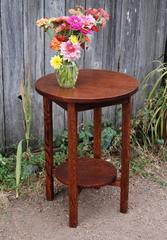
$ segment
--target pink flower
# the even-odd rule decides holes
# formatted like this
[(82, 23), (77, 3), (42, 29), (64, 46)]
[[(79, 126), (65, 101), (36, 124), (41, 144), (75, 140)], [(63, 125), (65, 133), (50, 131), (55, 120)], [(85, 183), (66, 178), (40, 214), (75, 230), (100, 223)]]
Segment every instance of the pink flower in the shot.
[(88, 15), (89, 14), (93, 15), (93, 17), (97, 20), (100, 16), (100, 12), (96, 9), (95, 8), (93, 9), (89, 8), (89, 9), (85, 11)]
[(72, 16), (68, 18), (68, 22), (70, 25), (70, 29), (75, 30), (80, 30), (81, 29), (83, 24), (81, 20), (81, 17), (76, 16)]
[(63, 42), (61, 45), (60, 51), (62, 56), (63, 56), (64, 60), (72, 61), (73, 60), (78, 59), (81, 55), (80, 48), (80, 44), (78, 43), (73, 43), (70, 41), (66, 41), (68, 42)]
[(54, 31), (55, 36), (62, 31), (70, 29), (69, 25), (65, 24), (67, 23), (62, 23), (62, 24), (56, 27), (55, 32)]
[(94, 17), (93, 16), (89, 14), (90, 15), (86, 15), (82, 17), (82, 22), (84, 26), (84, 27), (91, 28), (95, 23), (96, 22)]
[(103, 8), (99, 8), (98, 10), (103, 17), (107, 20), (109, 20), (110, 16)]
[(68, 16), (63, 16), (55, 18), (53, 22), (56, 24), (63, 22), (67, 22), (68, 20)]
[(107, 27), (106, 26), (106, 20), (103, 16), (103, 18), (101, 18), (101, 28)]
[(84, 35), (91, 34), (92, 34), (92, 29), (88, 28), (84, 28), (84, 27), (80, 30)]

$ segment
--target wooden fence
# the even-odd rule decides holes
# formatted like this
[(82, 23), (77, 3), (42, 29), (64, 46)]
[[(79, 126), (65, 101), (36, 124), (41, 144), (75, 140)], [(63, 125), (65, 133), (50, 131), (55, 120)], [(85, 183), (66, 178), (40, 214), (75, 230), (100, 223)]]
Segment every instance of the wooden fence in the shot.
[[(24, 137), (24, 133), (22, 125), (21, 108), (21, 102), (18, 98), (19, 92), (20, 80), (22, 76), (25, 82), (28, 75), (28, 63), (30, 63), (31, 73), (31, 89), (33, 116), (31, 131), (32, 137), (36, 139), (42, 137), (43, 133), (43, 114), (42, 97), (37, 94), (34, 89), (34, 83), (40, 77), (53, 71), (49, 63), (50, 57), (54, 55), (53, 50), (49, 49), (49, 37), (42, 32), (42, 29), (36, 27), (35, 21), (43, 17), (54, 17), (68, 14), (68, 9), (75, 8), (75, 5), (80, 5), (86, 8), (104, 8), (111, 16), (106, 28), (101, 31), (91, 36), (91, 45), (82, 53), (82, 57), (79, 62), (80, 68), (105, 69), (126, 73), (137, 78), (141, 82), (146, 75), (153, 67), (150, 62), (160, 57), (164, 52), (167, 33), (167, 0), (67, 0), (0, 0), (0, 40), (1, 44), (0, 51), (0, 87), (1, 91), (0, 98), (0, 145), (10, 145), (17, 142)], [(66, 113), (60, 107), (54, 106), (54, 130), (63, 131), (66, 127)], [(133, 115), (143, 106), (143, 100), (141, 97), (141, 90), (133, 97)], [(115, 111), (115, 107), (104, 109), (103, 114), (116, 122)], [(79, 121), (85, 122), (92, 117), (92, 111), (87, 111), (79, 114)], [(21, 68), (24, 69), (21, 75)]]

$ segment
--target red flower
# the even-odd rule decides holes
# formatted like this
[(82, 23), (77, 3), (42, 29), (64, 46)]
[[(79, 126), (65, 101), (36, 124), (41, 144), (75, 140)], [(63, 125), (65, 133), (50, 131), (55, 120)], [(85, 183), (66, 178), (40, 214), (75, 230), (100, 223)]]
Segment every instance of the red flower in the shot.
[(63, 42), (67, 41), (67, 37), (63, 35), (59, 35), (57, 38), (58, 41)]
[(81, 49), (85, 49), (85, 43), (81, 43), (81, 45), (79, 45), (83, 48)]
[(96, 26), (92, 26), (92, 28), (91, 28), (93, 31), (98, 32), (99, 31), (97, 27)]

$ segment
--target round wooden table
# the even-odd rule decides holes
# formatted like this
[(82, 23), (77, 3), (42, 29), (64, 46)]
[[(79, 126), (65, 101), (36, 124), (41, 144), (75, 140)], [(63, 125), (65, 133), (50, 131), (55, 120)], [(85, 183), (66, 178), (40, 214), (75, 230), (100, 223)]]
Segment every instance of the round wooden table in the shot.
[[(130, 127), (131, 105), (131, 97), (138, 89), (138, 83), (136, 79), (128, 75), (116, 72), (104, 70), (96, 70), (84, 69), (79, 71), (78, 79), (75, 88), (62, 88), (58, 85), (55, 74), (49, 74), (38, 79), (35, 84), (36, 91), (43, 96), (44, 112), (44, 127), (45, 149), (46, 177), (46, 196), (47, 200), (52, 200), (54, 196), (53, 176), (55, 177), (64, 184), (68, 185), (69, 191), (69, 227), (75, 227), (78, 225), (78, 195), (82, 188), (89, 188), (93, 187), (98, 188), (105, 185), (117, 186), (121, 188), (120, 201), (120, 211), (126, 214), (128, 207), (129, 170), (130, 142)], [(111, 105), (122, 104), (122, 158), (121, 177), (117, 178), (117, 171), (113, 165), (101, 159), (101, 127), (102, 107), (111, 106)], [(68, 117), (68, 161), (55, 168), (53, 165), (53, 137), (52, 114), (52, 102), (54, 102), (67, 111)], [(89, 109), (94, 109), (94, 158), (84, 158), (78, 159), (77, 154), (77, 112), (87, 110)]]

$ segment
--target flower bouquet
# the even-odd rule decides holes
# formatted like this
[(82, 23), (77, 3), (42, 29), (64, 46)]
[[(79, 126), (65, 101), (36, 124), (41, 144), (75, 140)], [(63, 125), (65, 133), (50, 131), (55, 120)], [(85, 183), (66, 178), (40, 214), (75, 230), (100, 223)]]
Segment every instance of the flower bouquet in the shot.
[(51, 66), (55, 69), (57, 80), (61, 87), (71, 87), (75, 86), (78, 74), (78, 68), (76, 63), (76, 59), (79, 59), (81, 55), (81, 49), (85, 49), (85, 43), (90, 43), (90, 39), (88, 35), (99, 31), (98, 25), (102, 28), (106, 27), (106, 23), (110, 16), (101, 8), (97, 9), (90, 9), (84, 10), (84, 8), (80, 6), (76, 6), (78, 10), (70, 9), (69, 12), (72, 16), (64, 16), (53, 18), (47, 19), (49, 18), (43, 18), (37, 21), (36, 25), (43, 28), (45, 33), (46, 31), (51, 39), (50, 48), (56, 51), (55, 56), (51, 58), (50, 62)]

